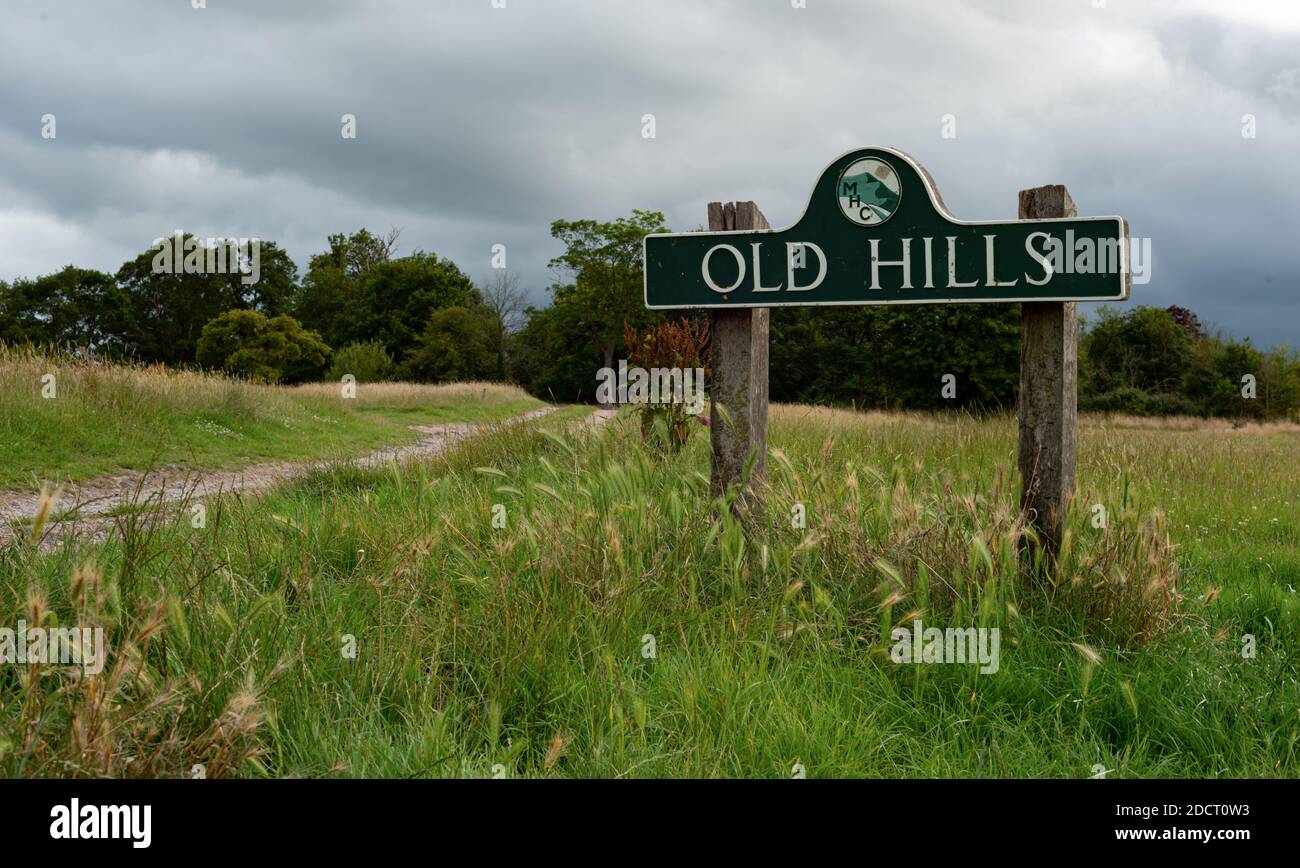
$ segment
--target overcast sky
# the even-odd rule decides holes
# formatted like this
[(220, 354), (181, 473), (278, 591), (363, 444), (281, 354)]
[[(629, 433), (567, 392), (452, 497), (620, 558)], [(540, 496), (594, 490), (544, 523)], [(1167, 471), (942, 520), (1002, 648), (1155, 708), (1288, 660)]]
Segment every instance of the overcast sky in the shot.
[[(662, 210), (675, 231), (698, 228), (709, 200), (755, 200), (778, 228), (796, 221), (821, 170), (836, 156), (857, 146), (884, 145), (907, 151), (931, 171), (951, 213), (962, 219), (1014, 219), (1019, 188), (1066, 183), (1083, 215), (1125, 215), (1133, 235), (1152, 238), (1152, 282), (1134, 288), (1132, 303), (1183, 304), (1229, 334), (1266, 346), (1300, 336), (1300, 3), (1284, 0), (1101, 0), (810, 0), (803, 9), (786, 0), (507, 0), (497, 9), (491, 0), (210, 0), (199, 10), (188, 0), (0, 0), (0, 279), (33, 276), (74, 264), (110, 271), (177, 227), (206, 236), (260, 237), (281, 243), (302, 269), (333, 232), (401, 227), (403, 253), (419, 248), (450, 257), (475, 279), (489, 272), (492, 244), (506, 244), (509, 264), (537, 303), (545, 302), (553, 218), (616, 218), (638, 208)], [(344, 113), (357, 116), (357, 138), (340, 135)], [(57, 138), (41, 137), (45, 114), (55, 115)], [(946, 114), (956, 116), (956, 138), (941, 135)], [(642, 137), (645, 114), (655, 115), (655, 139)], [(1246, 114), (1254, 115), (1255, 137), (1242, 136)]]

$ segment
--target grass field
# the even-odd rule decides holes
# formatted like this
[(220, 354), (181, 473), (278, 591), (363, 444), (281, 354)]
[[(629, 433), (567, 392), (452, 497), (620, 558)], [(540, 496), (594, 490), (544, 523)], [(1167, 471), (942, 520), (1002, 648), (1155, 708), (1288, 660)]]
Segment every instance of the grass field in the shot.
[[(225, 498), (196, 529), (183, 505), (127, 518), (123, 537), (93, 548), (75, 543), (49, 553), (19, 542), (0, 554), (0, 623), (102, 623), (110, 636), (107, 668), (97, 677), (30, 665), (0, 668), (0, 772), (9, 775), (189, 775), (197, 763), (211, 776), (791, 776), (798, 764), (811, 776), (1093, 776), (1285, 776), (1300, 774), (1300, 602), (1300, 431), (1286, 427), (1238, 429), (1190, 420), (1084, 420), (1080, 434), (1080, 492), (1059, 570), (1037, 586), (1019, 578), (1014, 418), (865, 414), (801, 407), (773, 408), (768, 512), (748, 532), (709, 501), (707, 437), (702, 427), (682, 454), (664, 458), (643, 446), (637, 424), (623, 415), (598, 431), (575, 425), (576, 411), (474, 437), (446, 455), (399, 467), (323, 470), (258, 499)], [(940, 626), (998, 626), (1002, 636), (999, 671), (981, 676), (974, 665), (900, 665), (890, 661), (889, 627), (919, 619)], [(792, 527), (793, 503), (805, 505), (807, 528)]]
[[(0, 347), (0, 393), (5, 396), (0, 422), (0, 491), (30, 487), (34, 480), (81, 481), (123, 470), (140, 470), (165, 464), (189, 468), (218, 469), (268, 461), (322, 459), (360, 454), (379, 446), (414, 442), (418, 435), (408, 426), (449, 421), (496, 422), (542, 405), (521, 390), (497, 384), (471, 383), (437, 386), (402, 384), (358, 384), (355, 399), (343, 399), (340, 384), (274, 387), (197, 373), (139, 366), (104, 365)], [(42, 397), (47, 375), (53, 375), (53, 398)]]

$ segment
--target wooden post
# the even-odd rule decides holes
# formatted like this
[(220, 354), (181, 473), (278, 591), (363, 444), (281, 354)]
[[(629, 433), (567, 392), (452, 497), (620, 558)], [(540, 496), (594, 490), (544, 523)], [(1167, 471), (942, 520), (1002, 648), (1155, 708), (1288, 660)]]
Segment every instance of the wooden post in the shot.
[[(1077, 418), (1077, 323), (1075, 302), (1022, 302), (1021, 325), (1018, 464), (1021, 477), (1021, 504), (1038, 534), (1041, 546), (1053, 559), (1059, 550), (1066, 510), (1075, 490)], [(1051, 185), (1019, 191), (1019, 218), (1024, 219), (1077, 217), (1076, 207), (1064, 185)]]
[[(714, 309), (710, 313), (711, 348), (710, 418), (711, 458), (711, 492), (716, 498), (733, 486), (740, 486), (739, 510), (743, 516), (761, 506), (761, 485), (766, 475), (768, 390), (769, 309), (765, 308)], [(708, 204), (709, 231), (754, 230), (771, 228), (754, 202), (718, 203)], [(745, 470), (755, 449), (757, 453), (750, 477), (745, 479)], [(719, 408), (724, 407), (730, 423), (724, 421)]]

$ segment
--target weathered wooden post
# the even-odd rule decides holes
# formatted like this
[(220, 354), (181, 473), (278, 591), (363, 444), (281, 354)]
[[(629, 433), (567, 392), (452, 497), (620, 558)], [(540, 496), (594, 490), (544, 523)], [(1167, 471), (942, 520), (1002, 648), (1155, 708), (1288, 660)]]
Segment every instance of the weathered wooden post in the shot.
[[(1077, 418), (1077, 334), (1076, 303), (1056, 301), (1030, 302), (1021, 303), (1018, 464), (1021, 477), (1021, 504), (1038, 536), (1038, 545), (1053, 558), (1059, 550), (1066, 511), (1075, 489)], [(1076, 206), (1064, 185), (1051, 185), (1019, 191), (1019, 219), (1076, 218)]]
[[(769, 311), (766, 307), (714, 309), (710, 314), (711, 348), (710, 418), (711, 458), (711, 492), (716, 498), (733, 486), (739, 486), (739, 499), (743, 511), (749, 512), (761, 506), (762, 484), (766, 474), (768, 383)], [(767, 230), (771, 227), (754, 202), (714, 203), (707, 205), (709, 231)], [(745, 471), (752, 455), (755, 461), (747, 479)]]

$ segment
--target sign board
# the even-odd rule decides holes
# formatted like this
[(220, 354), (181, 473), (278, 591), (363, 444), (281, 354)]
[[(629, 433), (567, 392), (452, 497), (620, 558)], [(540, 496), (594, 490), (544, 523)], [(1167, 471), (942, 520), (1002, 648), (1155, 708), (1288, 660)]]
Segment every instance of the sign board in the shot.
[(645, 305), (653, 309), (899, 304), (951, 302), (1095, 301), (1126, 299), (1129, 291), (1127, 222), (1119, 217), (1100, 217), (962, 222), (949, 214), (928, 171), (902, 152), (885, 147), (854, 150), (832, 162), (816, 182), (803, 216), (789, 229), (656, 234), (645, 237)]

